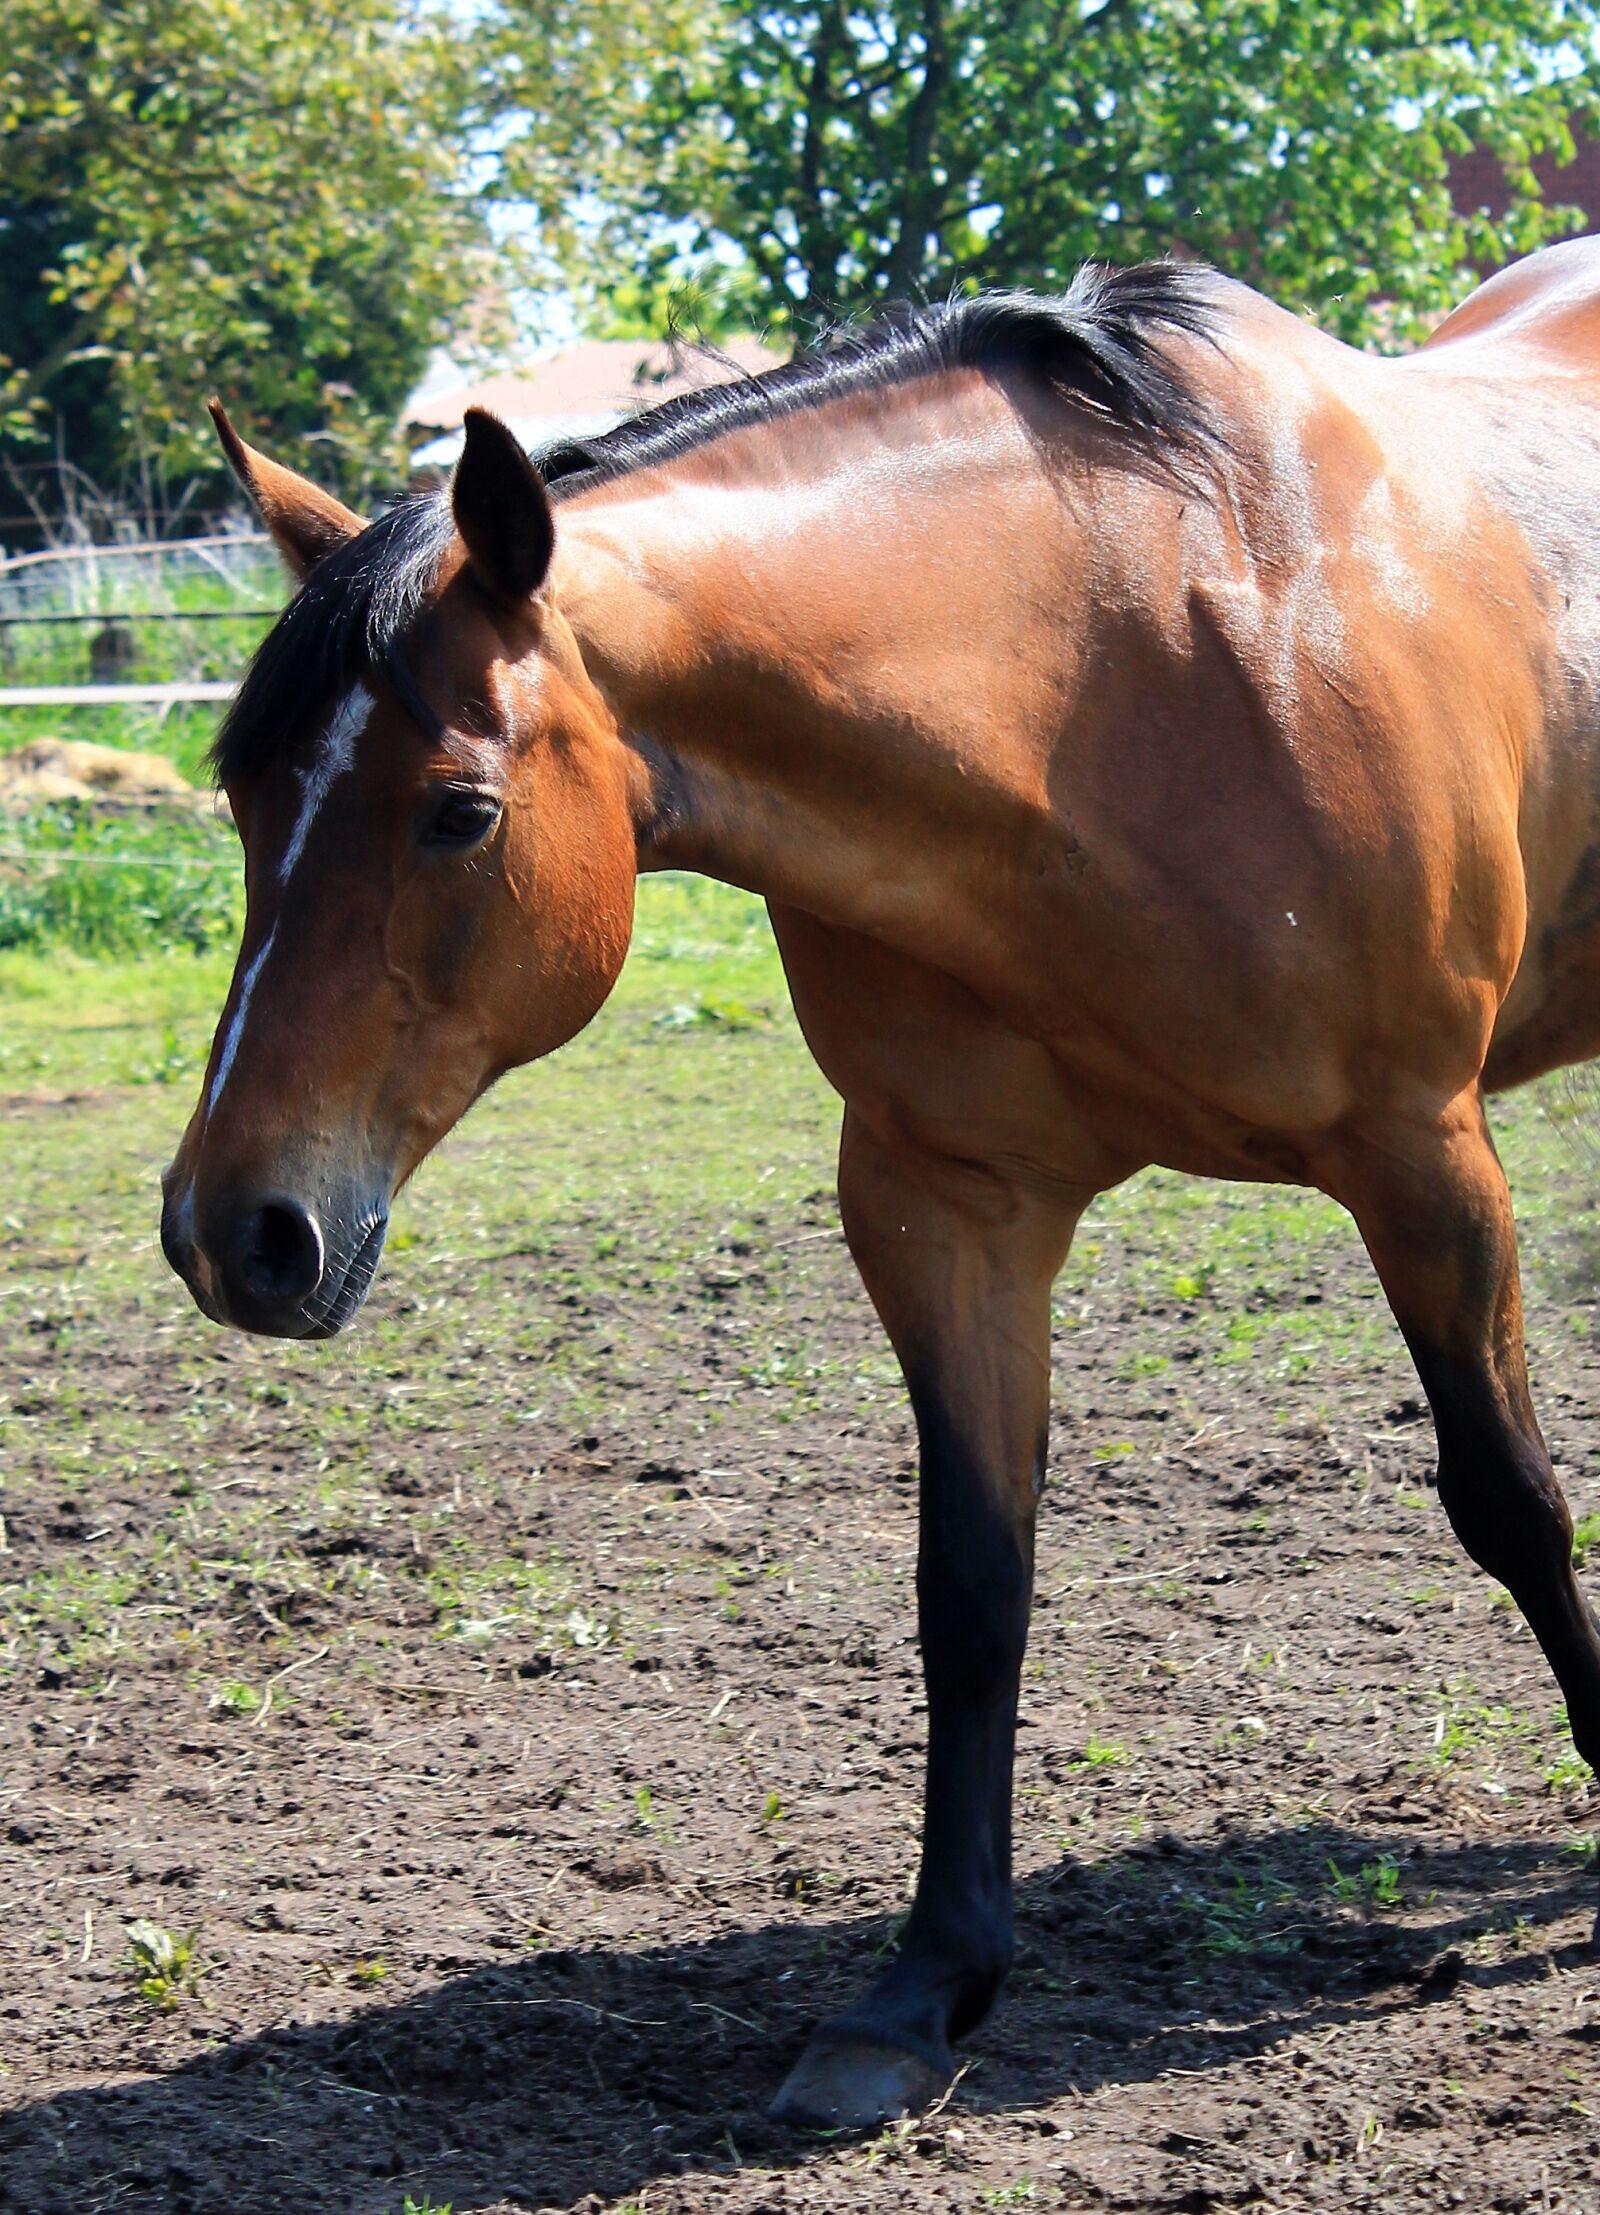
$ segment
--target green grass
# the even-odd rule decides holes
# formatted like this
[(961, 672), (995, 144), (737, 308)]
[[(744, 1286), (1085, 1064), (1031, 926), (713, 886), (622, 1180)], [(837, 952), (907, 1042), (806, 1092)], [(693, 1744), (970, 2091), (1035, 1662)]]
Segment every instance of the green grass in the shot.
[(1224, 1889), (1209, 1893), (1186, 1893), (1182, 1900), (1188, 1946), (1198, 1954), (1220, 1959), (1248, 1955), (1271, 1958), (1298, 1950), (1301, 1941), (1297, 1930), (1287, 1920), (1301, 1904), (1293, 1887), (1270, 1873), (1254, 1867), (1222, 1872), (1230, 1878)]
[(1068, 1764), (1069, 1773), (1079, 1773), (1125, 1766), (1129, 1759), (1126, 1747), (1116, 1741), (1103, 1741), (1091, 1730), (1083, 1754)]
[(75, 804), (60, 804), (0, 819), (0, 950), (133, 958), (147, 953), (231, 951), (237, 941), (243, 908), (239, 843), (230, 825), (206, 814), (169, 808), (113, 814)]
[[(68, 952), (101, 958), (228, 948), (236, 941), (241, 911), (240, 854), (231, 827), (198, 809), (116, 812), (62, 804), (0, 817), (0, 951)], [(62, 614), (82, 608), (115, 615), (136, 641), (135, 659), (123, 673), (128, 681), (230, 680), (241, 673), (269, 620), (254, 611), (282, 604), (283, 577), (269, 550), (247, 544), (205, 556), (179, 549), (168, 556), (42, 566), (0, 583), (0, 613)], [(195, 785), (207, 784), (205, 758), (218, 722), (214, 703), (171, 706), (108, 700), (82, 709), (0, 707), (0, 755), (39, 738), (70, 738), (165, 756)], [(95, 624), (0, 625), (0, 686), (88, 681), (88, 645)], [(192, 619), (140, 621), (154, 613)]]
[[(224, 1627), (243, 1608), (287, 1625), (323, 1602), (370, 1620), (402, 1579), (357, 1552), (322, 1557), (303, 1542), (311, 1522), (376, 1530), (391, 1512), (385, 1479), (418, 1441), (461, 1423), (460, 1328), (497, 1346), (461, 1440), (460, 1481), (475, 1482), (474, 1432), (542, 1421), (584, 1431), (615, 1407), (589, 1323), (555, 1347), (520, 1292), (531, 1272), (552, 1297), (599, 1310), (651, 1285), (716, 1298), (708, 1276), (764, 1213), (791, 1214), (830, 1182), (838, 1108), (798, 1040), (762, 909), (744, 896), (688, 879), (643, 884), (635, 952), (608, 1010), (566, 1053), (503, 1081), (424, 1168), (398, 1204), (386, 1281), (401, 1297), (378, 1305), (349, 1340), (321, 1349), (221, 1341), (185, 1309), (156, 1249), (157, 1175), (190, 1111), (232, 961), (223, 951), (97, 962), (76, 954), (0, 953), (0, 1096), (7, 1095), (7, 1191), (0, 1205), (0, 1344), (15, 1344), (31, 1384), (0, 1367), (0, 1516), (35, 1497), (95, 1499), (124, 1480), (165, 1493), (171, 1508), (136, 1545), (69, 1555), (59, 1567), (19, 1576), (0, 1552), (0, 1678), (43, 1665), (84, 1685), (173, 1638), (197, 1676), (196, 1701), (253, 1728), (263, 1665), (238, 1653)], [(584, 1568), (534, 1546), (512, 1558), (485, 1552), (462, 1535), (450, 1501), (413, 1515), (428, 1557), (407, 1562), (402, 1580), (441, 1642), (477, 1653), (521, 1649), (572, 1658), (624, 1635), (613, 1606), (588, 1590)], [(210, 1486), (251, 1442), (281, 1437), (297, 1461), (296, 1506)], [(684, 1395), (710, 1433), (721, 1409), (689, 1380)], [(689, 1026), (660, 1020), (685, 1004), (709, 1011)], [(797, 1377), (820, 1356), (787, 1338)], [(144, 1386), (152, 1359), (164, 1378), (156, 1404)]]
[[(518, 1649), (562, 1663), (643, 1635), (634, 1611), (593, 1591), (585, 1564), (533, 1545), (509, 1555), (475, 1545), (449, 1498), (404, 1510), (422, 1552), (381, 1572), (362, 1551), (317, 1552), (307, 1529), (382, 1530), (397, 1512), (386, 1479), (441, 1433), (459, 1439), (460, 1482), (471, 1492), (481, 1439), (602, 1430), (654, 1365), (711, 1456), (731, 1393), (758, 1396), (762, 1421), (780, 1425), (817, 1403), (865, 1409), (902, 1401), (893, 1358), (876, 1338), (850, 1352), (794, 1302), (775, 1301), (729, 1363), (733, 1383), (710, 1384), (678, 1357), (675, 1313), (703, 1310), (762, 1253), (770, 1222), (829, 1222), (838, 1107), (798, 1037), (762, 908), (744, 895), (690, 878), (644, 881), (634, 950), (611, 1003), (587, 1033), (545, 1064), (513, 1074), (483, 1100), (398, 1200), (382, 1296), (352, 1335), (324, 1348), (223, 1339), (191, 1315), (156, 1248), (157, 1177), (190, 1111), (231, 968), (231, 946), (98, 960), (61, 948), (0, 951), (0, 1092), (7, 1104), (7, 1190), (0, 1204), (0, 1341), (19, 1357), (0, 1380), (0, 1513), (34, 1498), (97, 1500), (125, 1482), (170, 1503), (133, 1542), (89, 1549), (47, 1572), (19, 1576), (0, 1553), (0, 1676), (46, 1664), (87, 1688), (155, 1643), (177, 1640), (199, 1704), (249, 1730), (294, 1699), (295, 1679), (265, 1698), (278, 1653), (243, 1652), (225, 1628), (244, 1611), (279, 1625), (286, 1653), (302, 1611), (325, 1607), (359, 1644), (398, 1589), (442, 1647), (489, 1658)], [(1315, 1297), (1329, 1253), (1356, 1248), (1349, 1220), (1315, 1193), (1231, 1188), (1150, 1172), (1098, 1203), (1056, 1292), (1057, 1339), (1069, 1362), (1094, 1355), (1105, 1246), (1117, 1248), (1116, 1300), (1137, 1302), (1153, 1359), (1139, 1373), (1153, 1395), (1212, 1363), (1285, 1424), (1314, 1414), (1375, 1359), (1399, 1366), (1397, 1335), (1375, 1286), (1327, 1302)], [(1588, 1303), (1589, 1177), (1560, 1122), (1534, 1093), (1496, 1111), (1524, 1223), (1532, 1288), (1555, 1296), (1534, 1340)], [(1446, 1702), (1416, 1687), (1416, 1758), (1471, 1765), (1523, 1746), (1507, 1719), (1459, 1687)], [(262, 1451), (290, 1457), (293, 1492), (212, 1489)], [(1084, 1451), (1136, 1469), (1150, 1444), (1121, 1433)], [(1117, 1775), (1126, 1749), (1092, 1735), (1083, 1768)], [(744, 1604), (731, 1570), (707, 1604), (734, 1613)], [(463, 1398), (462, 1341), (488, 1351)]]
[(1600, 1512), (1591, 1512), (1577, 1518), (1574, 1526), (1573, 1557), (1574, 1565), (1581, 1570), (1586, 1566), (1590, 1554), (1600, 1542)]
[[(230, 826), (200, 810), (119, 811), (56, 804), (0, 817), (0, 951), (22, 949), (111, 957), (228, 947), (236, 940), (242, 906), (239, 846)], [(61, 611), (76, 600), (102, 610), (221, 611), (245, 601), (269, 607), (281, 598), (281, 579), (269, 554), (246, 548), (231, 558), (235, 582), (191, 562), (105, 562), (97, 579), (63, 569), (28, 573), (28, 606)], [(208, 783), (205, 758), (218, 721), (214, 704), (162, 705), (110, 701), (77, 709), (0, 707), (0, 754), (39, 738), (68, 738), (163, 755), (196, 786)], [(231, 679), (240, 673), (266, 625), (256, 614), (205, 622), (139, 623), (128, 613), (139, 654), (125, 675), (132, 680)], [(84, 682), (90, 625), (0, 626), (0, 685)], [(0, 609), (24, 602), (0, 584)]]
[[(0, 875), (0, 1092), (34, 1086), (66, 1090), (109, 1084), (196, 1085), (227, 989), (237, 935), (239, 847), (231, 828), (202, 819), (141, 826), (107, 823), (92, 837), (110, 848), (142, 834), (141, 852), (217, 857), (222, 882), (213, 906), (196, 903), (191, 938), (176, 946), (127, 917), (123, 902), (137, 904), (137, 870), (122, 877), (100, 911), (86, 904), (75, 929), (6, 939), (7, 885)], [(693, 877), (656, 877), (642, 881), (630, 963), (593, 1038), (605, 1038), (618, 1017), (644, 1018), (664, 1051), (694, 1054), (702, 1040), (749, 1033), (752, 1042), (792, 1031), (781, 969), (761, 905), (744, 895)], [(89, 904), (96, 880), (76, 895)], [(684, 1007), (698, 1010), (694, 1021), (679, 1020)], [(169, 891), (168, 917), (181, 912)], [(167, 887), (151, 868), (157, 895)]]

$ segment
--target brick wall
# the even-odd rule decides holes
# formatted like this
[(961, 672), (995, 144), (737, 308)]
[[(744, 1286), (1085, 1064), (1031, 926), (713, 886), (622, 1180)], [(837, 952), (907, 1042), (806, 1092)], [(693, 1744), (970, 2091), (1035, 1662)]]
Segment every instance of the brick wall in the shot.
[[(1576, 153), (1572, 162), (1560, 166), (1547, 156), (1536, 157), (1533, 167), (1546, 198), (1583, 209), (1588, 228), (1600, 230), (1600, 138), (1575, 133)], [(1504, 216), (1510, 204), (1510, 191), (1498, 158), (1486, 149), (1476, 148), (1451, 162), (1451, 191), (1454, 205), (1463, 212), (1484, 210), (1493, 218)]]

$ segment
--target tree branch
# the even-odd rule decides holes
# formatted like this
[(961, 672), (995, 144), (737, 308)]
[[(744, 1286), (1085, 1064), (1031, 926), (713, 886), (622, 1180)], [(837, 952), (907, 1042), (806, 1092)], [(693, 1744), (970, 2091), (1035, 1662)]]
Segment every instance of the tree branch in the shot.
[(850, 41), (843, 0), (833, 0), (821, 13), (807, 82), (796, 203), (798, 241), (806, 289), (806, 307), (823, 305), (822, 266), (837, 267), (839, 247), (823, 208), (824, 131), (834, 105), (831, 71), (835, 58)]
[(77, 352), (94, 334), (99, 318), (99, 310), (83, 309), (36, 363), (20, 372), (15, 380), (0, 388), (0, 394), (8, 408), (25, 409), (45, 391)]
[(941, 109), (951, 70), (945, 33), (944, 0), (922, 0), (924, 55), (922, 80), (908, 108), (904, 170), (897, 234), (885, 265), (886, 286), (893, 297), (909, 294), (916, 286), (924, 264), (927, 241), (936, 223), (941, 189), (932, 175)]

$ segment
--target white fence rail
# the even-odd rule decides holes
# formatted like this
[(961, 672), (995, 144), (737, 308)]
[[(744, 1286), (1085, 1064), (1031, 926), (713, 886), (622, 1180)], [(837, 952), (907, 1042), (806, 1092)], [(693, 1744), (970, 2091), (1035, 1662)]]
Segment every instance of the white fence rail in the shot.
[(56, 564), (98, 564), (102, 562), (141, 557), (203, 556), (216, 550), (264, 549), (272, 544), (266, 534), (247, 530), (185, 539), (143, 540), (48, 548), (0, 559), (0, 578)]
[(0, 687), (0, 707), (99, 706), (138, 703), (166, 706), (199, 702), (220, 702), (232, 699), (237, 683), (197, 681), (159, 684), (91, 684)]

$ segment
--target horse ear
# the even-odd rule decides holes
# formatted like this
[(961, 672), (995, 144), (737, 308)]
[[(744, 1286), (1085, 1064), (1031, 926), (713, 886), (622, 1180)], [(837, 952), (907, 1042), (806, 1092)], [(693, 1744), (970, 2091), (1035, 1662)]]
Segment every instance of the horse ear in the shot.
[(207, 405), (229, 467), (248, 494), (283, 559), (294, 574), (303, 580), (316, 563), (366, 528), (362, 518), (307, 479), (267, 458), (243, 441), (230, 422), (219, 400), (214, 398)]
[(554, 549), (554, 520), (544, 481), (513, 433), (501, 420), (483, 409), (470, 408), (464, 416), (465, 445), (454, 474), (452, 497), (454, 518), (476, 579), (495, 600), (512, 607), (526, 602), (546, 580)]

